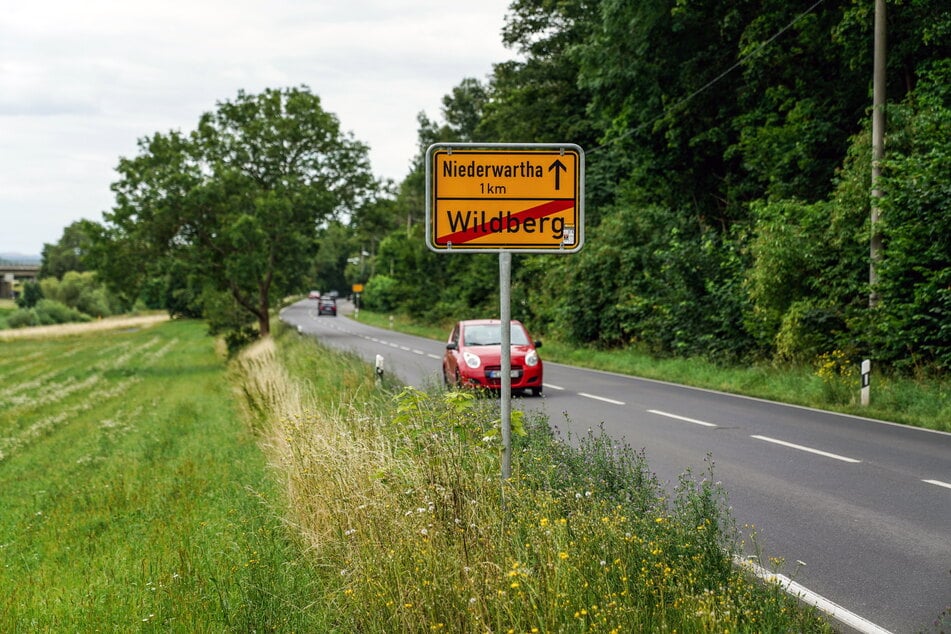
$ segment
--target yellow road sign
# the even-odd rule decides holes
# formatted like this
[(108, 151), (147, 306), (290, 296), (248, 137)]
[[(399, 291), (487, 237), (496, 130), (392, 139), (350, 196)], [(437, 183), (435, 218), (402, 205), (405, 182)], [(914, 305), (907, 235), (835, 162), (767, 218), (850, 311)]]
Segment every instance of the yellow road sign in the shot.
[(428, 247), (435, 251), (495, 252), (500, 251), (574, 253), (583, 246), (584, 155), (581, 147), (572, 144), (436, 144), (428, 148), (426, 161), (427, 207), (426, 238)]

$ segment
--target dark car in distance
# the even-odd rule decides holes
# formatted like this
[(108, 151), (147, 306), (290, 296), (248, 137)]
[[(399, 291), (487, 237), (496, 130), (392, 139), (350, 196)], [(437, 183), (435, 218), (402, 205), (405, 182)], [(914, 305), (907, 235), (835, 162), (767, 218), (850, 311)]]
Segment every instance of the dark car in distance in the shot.
[(322, 316), (327, 315), (337, 317), (337, 308), (336, 301), (333, 297), (325, 296), (318, 299), (318, 316)]
[[(443, 378), (447, 387), (472, 387), (497, 391), (501, 389), (501, 321), (497, 319), (461, 320), (455, 324), (449, 336), (443, 360)], [(510, 326), (511, 360), (511, 386), (514, 391), (529, 389), (535, 397), (542, 394), (543, 365), (537, 351), (542, 342), (533, 340), (522, 323), (513, 319)]]

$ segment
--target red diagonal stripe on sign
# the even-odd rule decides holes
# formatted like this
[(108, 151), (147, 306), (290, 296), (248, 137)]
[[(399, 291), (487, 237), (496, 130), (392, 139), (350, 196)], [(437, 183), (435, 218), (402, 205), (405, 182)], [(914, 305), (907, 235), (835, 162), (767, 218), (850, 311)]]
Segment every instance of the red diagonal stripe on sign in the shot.
[[(563, 199), (549, 202), (523, 210), (511, 215), (512, 219), (518, 219), (520, 223), (527, 219), (544, 217), (574, 207), (575, 201), (570, 199)], [(438, 244), (461, 244), (490, 234), (487, 222), (465, 230), (455, 232), (442, 237), (437, 240)]]

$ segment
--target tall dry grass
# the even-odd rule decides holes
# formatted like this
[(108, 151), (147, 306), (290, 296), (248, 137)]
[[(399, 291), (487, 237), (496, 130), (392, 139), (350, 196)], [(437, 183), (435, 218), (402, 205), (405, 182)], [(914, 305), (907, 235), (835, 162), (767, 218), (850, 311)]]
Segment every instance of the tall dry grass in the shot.
[[(349, 359), (350, 389), (356, 390), (345, 396), (330, 390), (321, 391), (312, 381), (288, 373), (286, 360), (280, 359), (273, 337), (252, 344), (238, 356), (234, 365), (243, 406), (248, 417), (255, 422), (270, 460), (284, 481), (289, 504), (288, 518), (313, 549), (319, 549), (344, 536), (348, 526), (364, 524), (367, 520), (361, 513), (387, 496), (386, 488), (380, 485), (379, 474), (394, 470), (393, 450), (385, 436), (377, 433), (378, 426), (367, 412), (366, 404), (374, 383), (359, 361)], [(342, 369), (348, 363), (337, 358), (329, 359), (313, 348), (313, 358), (316, 364), (325, 366), (325, 372), (347, 375)], [(389, 533), (394, 527), (381, 527), (376, 517), (377, 526)]]
[(306, 543), (322, 596), (316, 598), (333, 617), (334, 631), (386, 632), (627, 631), (828, 631), (828, 627), (775, 588), (764, 588), (731, 565), (731, 525), (719, 493), (709, 477), (701, 484), (686, 476), (673, 499), (659, 487), (642, 456), (597, 434), (581, 440), (579, 448), (551, 436), (545, 420), (528, 420), (516, 444), (512, 479), (501, 482), (497, 401), (457, 392), (428, 392), (374, 384), (372, 369), (352, 358), (330, 352), (289, 330), (249, 348), (236, 362), (242, 399), (286, 488), (289, 501), (286, 518)]
[(115, 330), (150, 327), (169, 320), (167, 313), (142, 315), (110, 317), (88, 322), (78, 323), (69, 323), (13, 329), (6, 329), (0, 330), (0, 341), (4, 341), (24, 339), (40, 339), (64, 337), (87, 333), (92, 333)]

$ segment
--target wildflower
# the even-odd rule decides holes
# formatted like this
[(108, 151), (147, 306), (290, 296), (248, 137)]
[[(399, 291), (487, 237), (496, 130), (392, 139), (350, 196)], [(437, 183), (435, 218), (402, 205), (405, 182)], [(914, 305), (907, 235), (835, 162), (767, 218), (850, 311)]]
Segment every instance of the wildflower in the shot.
[(568, 558), (568, 553), (567, 553), (563, 551), (558, 553), (558, 555), (560, 559), (564, 560)]

